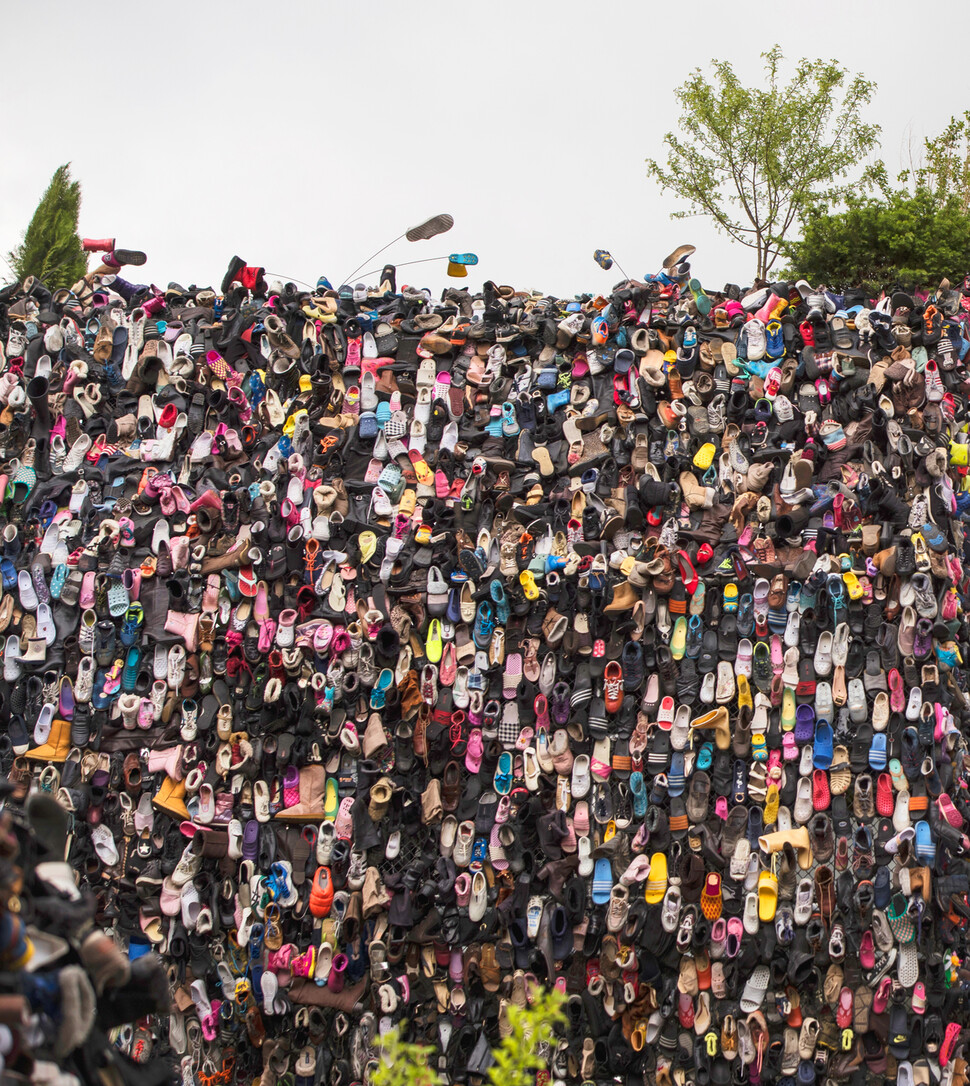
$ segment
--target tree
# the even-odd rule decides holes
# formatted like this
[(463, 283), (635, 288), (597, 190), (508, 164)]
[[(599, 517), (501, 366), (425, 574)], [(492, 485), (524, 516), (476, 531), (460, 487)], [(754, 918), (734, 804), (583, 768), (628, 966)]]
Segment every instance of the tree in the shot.
[[(532, 1002), (523, 1008), (509, 1002), (505, 1010), (505, 1028), (500, 1024), (501, 1040), (491, 1053), (493, 1063), (485, 1076), (490, 1086), (534, 1086), (536, 1072), (547, 1066), (555, 1050), (556, 1030), (566, 1022), (562, 1007), (564, 998), (557, 990), (537, 991), (532, 994)], [(395, 1029), (381, 1036), (379, 1044), (380, 1063), (370, 1078), (372, 1086), (442, 1086), (444, 1079), (435, 1069), (437, 1051), (433, 1046), (404, 1041), (399, 1030)]]
[(37, 207), (19, 245), (8, 254), (8, 259), (20, 281), (31, 274), (51, 289), (70, 286), (85, 274), (87, 263), (77, 228), (81, 197), (80, 182), (72, 181), (69, 163), (58, 167)]
[(710, 216), (721, 231), (757, 253), (757, 275), (764, 278), (777, 259), (787, 237), (814, 207), (838, 203), (850, 190), (840, 180), (877, 142), (880, 129), (861, 120), (861, 108), (870, 101), (876, 84), (850, 73), (835, 61), (801, 59), (789, 83), (781, 85), (782, 51), (776, 46), (764, 55), (767, 87), (745, 88), (729, 62), (715, 60), (713, 83), (698, 68), (676, 92), (681, 106), (680, 135), (670, 132), (663, 139), (669, 151), (665, 167), (648, 158), (648, 174), (688, 203), (691, 210), (674, 212), (674, 218), (698, 213)]
[(970, 215), (957, 196), (948, 197), (940, 204), (930, 187), (918, 187), (913, 195), (902, 189), (847, 198), (845, 209), (831, 214), (818, 209), (806, 215), (801, 240), (785, 245), (793, 277), (802, 276), (812, 283), (824, 283), (837, 288), (865, 284), (878, 288), (897, 282), (911, 287), (936, 285), (943, 276), (960, 281), (970, 268)]
[[(937, 137), (929, 137), (924, 140), (924, 159), (922, 164), (913, 171), (916, 188), (928, 190), (939, 208), (945, 206), (951, 199), (955, 200), (960, 211), (967, 212), (970, 208), (970, 111), (966, 111), (961, 118), (952, 117), (944, 130)], [(902, 173), (899, 179), (902, 183), (909, 179), (909, 173)]]

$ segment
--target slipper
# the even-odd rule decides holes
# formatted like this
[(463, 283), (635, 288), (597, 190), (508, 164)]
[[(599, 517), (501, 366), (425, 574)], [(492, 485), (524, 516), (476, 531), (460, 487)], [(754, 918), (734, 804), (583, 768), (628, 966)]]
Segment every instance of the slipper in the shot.
[(821, 719), (816, 722), (813, 751), (813, 763), (816, 769), (828, 769), (832, 763), (834, 748), (834, 735), (832, 727), (827, 720)]
[(555, 469), (547, 448), (542, 445), (537, 445), (532, 448), (531, 458), (539, 466), (540, 474), (544, 477), (551, 477), (554, 473)]
[(757, 965), (746, 983), (740, 1001), (740, 1009), (746, 1014), (752, 1014), (760, 1009), (764, 1001), (770, 981), (770, 973), (768, 967), (764, 965)]
[(927, 865), (935, 864), (936, 852), (936, 846), (929, 823), (921, 819), (916, 825), (915, 849), (918, 857)]
[(434, 486), (435, 478), (434, 474), (425, 460), (421, 452), (413, 448), (408, 450), (408, 456), (411, 461), (418, 480), (422, 485), (429, 486)]
[(885, 732), (878, 732), (873, 735), (871, 743), (869, 757), (869, 765), (875, 770), (880, 771), (885, 769), (887, 764), (888, 746), (888, 738)]
[[(644, 896), (647, 905), (656, 905), (663, 900), (665, 914), (672, 907), (665, 898), (670, 896), (668, 889), (667, 858), (664, 853), (654, 853), (650, 860), (650, 870), (647, 874)], [(680, 915), (680, 894), (679, 887), (670, 887), (670, 889), (677, 889), (677, 911)]]
[(599, 905), (607, 904), (610, 899), (613, 886), (612, 867), (609, 859), (601, 857), (595, 861), (592, 888), (592, 900), (594, 904)]
[(711, 299), (705, 294), (699, 280), (695, 278), (691, 278), (688, 282), (687, 286), (691, 293), (696, 307), (699, 313), (703, 316), (708, 316), (712, 307)]

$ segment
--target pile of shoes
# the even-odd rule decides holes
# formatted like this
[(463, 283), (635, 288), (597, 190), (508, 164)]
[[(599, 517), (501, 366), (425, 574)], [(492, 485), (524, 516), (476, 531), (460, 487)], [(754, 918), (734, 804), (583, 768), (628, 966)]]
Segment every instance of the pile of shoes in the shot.
[[(78, 886), (73, 869), (63, 858), (68, 847), (71, 816), (55, 798), (39, 789), (21, 805), (16, 803), (0, 814), (0, 1073), (5, 1083), (43, 1083), (49, 1086), (76, 1086), (93, 1081), (128, 1086), (153, 1086), (171, 1081), (170, 1071), (163, 1060), (149, 1064), (154, 1043), (153, 1034), (137, 1021), (167, 1011), (170, 1002), (169, 983), (161, 961), (148, 947), (130, 953), (94, 922), (98, 903), (90, 890)], [(3, 784), (4, 798), (24, 799), (24, 790), (8, 781)], [(125, 1052), (112, 1039), (123, 1036)]]
[(0, 647), (0, 758), (17, 812), (45, 799), (70, 819), (58, 856), (76, 875), (62, 897), (91, 899), (96, 927), (131, 960), (164, 961), (169, 1004), (111, 1035), (117, 1053), (179, 1070), (184, 1086), (249, 1081), (348, 1084), (371, 1075), (380, 1035), (393, 1026), (434, 1047), (450, 1082), (476, 1078), (485, 1052), (542, 985), (564, 992), (566, 1024), (548, 1067), (554, 1079), (660, 1083), (967, 1082), (970, 767), (967, 762), (970, 572), (964, 522), (970, 510), (970, 284), (929, 294), (829, 292), (799, 281), (704, 291), (682, 246), (645, 279), (568, 301), (486, 282), (480, 293), (399, 288), (391, 265), (377, 284), (303, 290), (235, 257), (220, 288), (140, 285), (123, 276), (144, 257), (103, 241), (111, 256), (70, 291), (31, 280), (0, 290)]

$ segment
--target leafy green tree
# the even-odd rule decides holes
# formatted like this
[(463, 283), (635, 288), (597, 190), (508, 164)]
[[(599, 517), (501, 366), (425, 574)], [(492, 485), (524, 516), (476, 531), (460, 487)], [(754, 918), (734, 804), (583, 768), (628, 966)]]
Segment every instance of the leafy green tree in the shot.
[[(914, 170), (913, 174), (917, 189), (928, 189), (939, 207), (944, 207), (950, 200), (955, 200), (960, 211), (967, 212), (970, 208), (970, 111), (965, 111), (962, 117), (952, 117), (944, 130), (938, 135), (924, 139), (924, 156), (922, 164)], [(905, 174), (900, 177), (901, 182), (909, 176)]]
[(87, 263), (77, 229), (81, 197), (80, 182), (71, 180), (69, 163), (58, 167), (36, 209), (19, 245), (8, 254), (8, 260), (21, 281), (29, 275), (37, 277), (50, 289), (70, 286), (85, 274)]
[[(556, 1030), (565, 1023), (562, 1007), (564, 997), (556, 990), (535, 992), (531, 1004), (521, 1008), (511, 1003), (507, 1004), (507, 1024), (499, 1043), (492, 1051), (493, 1062), (486, 1076), (491, 1086), (534, 1086), (536, 1072), (547, 1066), (556, 1044)], [(444, 1080), (435, 1068), (437, 1050), (434, 1046), (403, 1041), (397, 1029), (380, 1037), (380, 1063), (371, 1077), (372, 1086), (442, 1086)]]
[(689, 204), (689, 210), (673, 213), (680, 218), (700, 213), (711, 217), (718, 228), (734, 240), (757, 251), (757, 276), (765, 277), (781, 253), (784, 241), (814, 207), (836, 204), (850, 191), (843, 178), (877, 144), (880, 129), (862, 121), (861, 110), (871, 99), (876, 85), (832, 61), (800, 59), (790, 81), (782, 83), (783, 53), (778, 46), (764, 54), (766, 87), (745, 87), (729, 62), (714, 61), (712, 82), (698, 68), (676, 92), (681, 106), (680, 134), (668, 133), (664, 138), (668, 153), (666, 166), (648, 158), (648, 174)]
[(970, 270), (970, 215), (957, 196), (948, 197), (941, 205), (931, 189), (919, 186), (913, 195), (902, 189), (847, 198), (845, 209), (834, 213), (811, 211), (805, 219), (801, 239), (784, 247), (793, 275), (802, 276), (812, 283), (824, 283), (837, 288), (863, 284), (876, 287), (898, 283), (910, 286), (935, 286), (941, 278), (960, 279)]

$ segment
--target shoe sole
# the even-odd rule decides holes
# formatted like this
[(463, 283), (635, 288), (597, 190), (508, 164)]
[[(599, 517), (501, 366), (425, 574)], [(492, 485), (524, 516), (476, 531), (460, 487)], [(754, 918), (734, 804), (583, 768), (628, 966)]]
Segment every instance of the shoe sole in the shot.
[(142, 251), (122, 249), (115, 249), (112, 254), (114, 260), (123, 265), (137, 266), (141, 266), (145, 264), (147, 260), (146, 254)]

